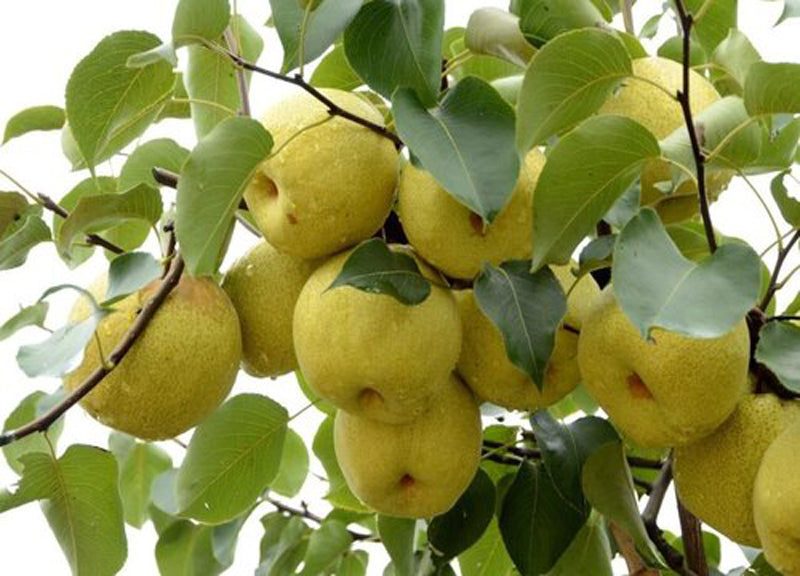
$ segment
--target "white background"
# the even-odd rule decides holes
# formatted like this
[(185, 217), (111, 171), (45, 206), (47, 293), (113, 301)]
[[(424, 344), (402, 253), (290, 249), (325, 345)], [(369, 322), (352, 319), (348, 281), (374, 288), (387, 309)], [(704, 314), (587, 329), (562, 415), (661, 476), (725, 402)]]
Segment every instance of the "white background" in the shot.
[[(65, 86), (72, 68), (103, 36), (120, 29), (146, 29), (168, 39), (175, 2), (162, 0), (27, 0), (23, 2), (4, 2), (0, 10), (0, 128), (17, 111), (36, 104), (63, 105)], [(36, 503), (0, 515), (0, 573), (63, 576), (69, 573), (68, 566)], [(0, 149), (0, 166), (32, 190), (60, 198), (86, 175), (72, 174), (60, 150), (58, 133), (38, 133), (15, 140)], [(86, 285), (105, 268), (106, 261), (99, 255), (72, 273), (59, 261), (51, 244), (35, 248), (26, 267), (0, 273), (0, 323), (13, 314), (19, 305), (31, 305), (48, 286), (65, 282)], [(772, 29), (782, 3), (740, 0), (740, 25), (766, 60), (800, 62), (800, 26), (794, 20)], [(760, 205), (742, 183), (734, 183), (712, 210), (716, 227), (726, 234), (744, 237), (758, 250), (768, 246), (774, 236)], [(53, 392), (60, 383), (52, 379), (28, 380), (17, 367), (15, 357), (17, 346), (42, 340), (44, 333), (31, 328), (0, 344), (0, 419), (4, 419), (24, 396), (37, 389)], [(128, 528), (129, 559), (121, 574), (132, 575), (158, 574), (153, 553), (156, 535), (149, 524), (140, 531)], [(294, 413), (306, 404), (292, 377), (270, 380), (255, 380), (241, 373), (234, 392), (256, 391), (270, 395)], [(70, 413), (61, 447), (77, 442), (106, 446), (108, 432), (77, 408)], [(258, 562), (259, 516), (256, 512), (243, 530), (235, 563), (228, 573), (236, 575), (251, 574)], [(252, 92), (253, 109), (257, 113), (292, 88), (262, 77), (255, 77)], [(506, 0), (450, 0), (447, 7), (447, 26), (464, 25), (473, 9), (488, 5), (506, 7)], [(168, 135), (189, 149), (195, 143), (190, 121), (169, 121), (156, 126), (144, 139)], [(279, 67), (282, 55), (275, 31), (261, 27), (266, 43), (260, 63), (275, 70)], [(268, 0), (240, 0), (239, 9), (256, 27), (267, 20), (269, 12)], [(325, 514), (327, 507), (320, 498), (326, 486), (311, 474), (304, 491), (313, 511)], [(311, 409), (291, 424), (310, 443), (321, 417)], [(53, 297), (49, 325), (57, 328), (65, 317), (72, 295)], [(736, 545), (724, 544), (724, 570), (744, 564), (744, 558)], [(254, 238), (238, 230), (227, 265), (254, 242)], [(669, 496), (660, 522), (674, 532), (678, 531), (673, 496)], [(636, 10), (637, 26), (662, 5), (660, 1), (640, 0)], [(370, 574), (380, 574), (386, 561), (379, 547), (371, 547)], [(17, 478), (2, 459), (0, 463), (0, 486), (10, 486)], [(780, 299), (784, 307), (797, 290), (796, 280)], [(182, 449), (167, 442), (163, 446), (178, 460)], [(672, 23), (664, 21), (660, 37), (675, 33)], [(755, 179), (762, 192), (768, 197), (768, 180)], [(114, 159), (107, 170), (118, 171), (122, 162)], [(320, 464), (312, 462), (312, 472), (324, 474)], [(0, 178), (0, 190), (14, 189)], [(624, 573), (624, 563), (616, 562), (618, 573)], [(798, 262), (796, 254), (788, 269)]]

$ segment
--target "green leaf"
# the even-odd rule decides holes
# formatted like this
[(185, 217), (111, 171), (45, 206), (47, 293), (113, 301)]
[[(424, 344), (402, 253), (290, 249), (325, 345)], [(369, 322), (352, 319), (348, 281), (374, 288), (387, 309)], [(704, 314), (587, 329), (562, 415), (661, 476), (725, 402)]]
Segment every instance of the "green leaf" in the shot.
[(621, 41), (611, 33), (597, 29), (584, 29), (566, 33), (545, 45), (534, 58), (526, 72), (518, 100), (517, 131), (517, 146), (523, 153), (548, 140), (551, 136), (565, 132), (598, 110), (621, 81), (632, 74), (631, 58)]
[(779, 18), (773, 26), (777, 26), (788, 19), (800, 17), (800, 1), (796, 0), (783, 0), (783, 10)]
[(2, 144), (6, 143), (12, 139), (23, 135), (33, 131), (41, 131), (60, 130), (63, 126), (65, 122), (65, 114), (63, 109), (57, 106), (46, 105), (28, 108), (16, 114), (8, 120), (5, 129)]
[[(737, 16), (738, 0), (714, 0), (707, 5), (704, 14), (694, 22), (693, 32), (697, 37), (701, 46), (710, 53), (727, 37), (731, 29), (737, 28)], [(707, 3), (706, 0), (685, 0), (686, 9), (693, 14), (697, 14)]]
[(428, 527), (428, 541), (438, 555), (445, 561), (450, 560), (468, 549), (479, 540), (494, 516), (495, 508), (495, 488), (488, 474), (479, 468), (470, 485), (455, 504), (448, 512), (432, 519)]
[(798, 148), (798, 142), (800, 138), (800, 118), (794, 118), (785, 125), (775, 130), (771, 130), (766, 126), (762, 126), (762, 137), (761, 152), (759, 156), (745, 167), (745, 173), (758, 174), (766, 172), (773, 172), (790, 169), (794, 163)]
[(173, 68), (177, 68), (178, 64), (178, 60), (175, 45), (171, 42), (167, 42), (145, 51), (133, 55), (128, 58), (126, 63), (129, 68), (142, 68), (165, 61)]
[(26, 327), (33, 326), (43, 327), (49, 307), (48, 302), (40, 302), (22, 309), (0, 326), (0, 342), (10, 337), (20, 330)]
[(9, 225), (4, 235), (0, 237), (0, 271), (15, 268), (24, 264), (31, 249), (37, 245), (51, 240), (50, 229), (40, 217), (34, 214), (30, 214)]
[(22, 457), (24, 469), (22, 478), (15, 493), (0, 492), (0, 512), (40, 499), (42, 510), (64, 553), (75, 576), (112, 576), (121, 569), (127, 556), (127, 548), (122, 509), (117, 489), (117, 466), (112, 454), (97, 448), (78, 444), (69, 447), (64, 455), (56, 461), (49, 453), (31, 453)]
[(120, 299), (139, 290), (162, 275), (162, 266), (150, 253), (138, 252), (124, 254), (114, 259), (110, 266), (108, 276), (108, 285), (104, 299), (106, 303)]
[(303, 561), (308, 544), (308, 536), (311, 530), (299, 517), (286, 518), (280, 514), (270, 514), (260, 519), (265, 530), (260, 545), (260, 564), (256, 571), (256, 576), (273, 576), (294, 574), (299, 564)]
[(230, 20), (230, 6), (228, 0), (180, 0), (176, 9), (172, 26), (172, 36), (174, 47), (178, 47), (199, 42), (203, 39), (213, 41), (223, 34)]
[(800, 310), (800, 291), (792, 301), (787, 307), (782, 314), (785, 315), (796, 315)]
[(188, 94), (183, 79), (183, 74), (178, 71), (175, 75), (175, 85), (172, 96), (165, 104), (160, 111), (155, 121), (158, 122), (165, 119), (171, 118), (182, 119), (186, 119), (191, 117), (191, 108), (189, 103), (185, 101), (175, 101), (188, 99)]
[(303, 22), (305, 18), (305, 10), (297, 0), (270, 0), (272, 11), (272, 17), (284, 50), (282, 73), (287, 73), (301, 65), (311, 62), (323, 54), (340, 36), (356, 15), (361, 7), (363, 0), (323, 0), (318, 7), (309, 13), (305, 28), (303, 62), (300, 61)]
[(393, 97), (393, 109), (399, 134), (419, 161), (454, 198), (481, 217), (490, 224), (509, 201), (518, 178), (521, 163), (514, 144), (514, 111), (491, 85), (475, 77), (466, 77), (450, 90), (439, 106), (427, 110), (412, 89), (400, 88)]
[(584, 494), (593, 507), (601, 514), (618, 525), (633, 538), (639, 552), (647, 562), (653, 565), (659, 564), (658, 554), (648, 536), (640, 516), (632, 478), (621, 441), (607, 443), (592, 453), (584, 464), (582, 481)]
[(56, 239), (56, 245), (64, 258), (68, 258), (74, 241), (84, 234), (99, 232), (118, 226), (122, 222), (130, 220), (140, 220), (152, 225), (156, 224), (161, 216), (163, 207), (159, 191), (145, 184), (140, 184), (128, 191), (118, 194), (103, 194), (83, 197), (78, 202), (75, 208), (59, 228)]
[(119, 490), (122, 502), (125, 520), (128, 524), (140, 529), (149, 518), (149, 511), (152, 501), (151, 491), (156, 476), (172, 468), (172, 461), (168, 454), (155, 444), (139, 442), (134, 438), (114, 431), (109, 438), (109, 447), (116, 458), (119, 466)]
[(227, 524), (216, 526), (208, 526), (200, 525), (184, 520), (175, 521), (162, 532), (156, 545), (155, 554), (161, 576), (216, 576), (224, 572), (233, 562), (232, 551), (228, 556), (221, 558), (218, 550), (220, 537), (228, 539), (228, 545), (234, 545), (243, 521), (238, 519)]
[(492, 520), (488, 527), (478, 542), (464, 552), (459, 557), (459, 565), (463, 576), (511, 576), (516, 573), (512, 561), (507, 552), (496, 520)]
[[(241, 104), (238, 82), (234, 65), (229, 57), (200, 45), (188, 46), (188, 62), (184, 80), (188, 97), (195, 101), (190, 104), (192, 118), (198, 139), (204, 138), (220, 122), (235, 115)], [(239, 14), (231, 18), (231, 29), (237, 36), (241, 55), (246, 61), (256, 62), (263, 51), (263, 40), (257, 31)], [(225, 42), (221, 39), (217, 42), (225, 49)], [(245, 72), (249, 84), (251, 72)]]
[(294, 373), (299, 387), (303, 394), (316, 409), (328, 416), (335, 416), (337, 408), (327, 401), (318, 396), (309, 386), (300, 370), (296, 370)]
[(756, 353), (756, 360), (768, 367), (779, 379), (783, 385), (795, 392), (800, 392), (800, 364), (797, 360), (800, 355), (800, 327), (788, 322), (770, 322), (761, 331)]
[(687, 260), (679, 251), (666, 232), (656, 213), (650, 209), (644, 209), (626, 225), (620, 234), (614, 254), (613, 272), (615, 297), (623, 310), (646, 339), (655, 327), (697, 338), (717, 338), (727, 333), (739, 323), (758, 298), (761, 283), (759, 257), (749, 246), (734, 243), (723, 245), (710, 257), (698, 263)]
[(594, 229), (596, 224), (640, 175), (644, 162), (661, 154), (658, 142), (648, 130), (634, 121), (624, 117), (603, 115), (590, 118), (558, 141), (550, 153), (538, 181), (534, 197), (534, 233), (533, 266), (535, 270), (548, 263), (567, 264), (575, 247)]
[(795, 228), (800, 228), (800, 201), (790, 197), (786, 186), (783, 181), (788, 172), (782, 172), (773, 178), (770, 186), (772, 195), (785, 221)]
[(339, 44), (321, 60), (314, 70), (310, 80), (311, 85), (321, 88), (330, 88), (351, 91), (361, 86), (363, 82), (352, 68), (346, 58), (343, 44)]
[(585, 521), (585, 516), (563, 497), (555, 480), (542, 463), (535, 464), (526, 460), (520, 466), (515, 477), (504, 498), (499, 520), (499, 526), (507, 550), (518, 570), (524, 575), (537, 575), (547, 573), (567, 548)]
[(589, 519), (576, 536), (547, 576), (573, 576), (577, 574), (592, 574), (592, 576), (613, 576), (611, 561), (612, 556), (611, 545), (603, 523), (602, 517), (596, 513), (591, 515)]
[(731, 29), (728, 35), (717, 47), (711, 57), (711, 62), (723, 70), (726, 75), (735, 82), (738, 94), (743, 90), (749, 69), (755, 63), (761, 61), (761, 56), (744, 33), (736, 29)]
[(0, 239), (13, 223), (19, 221), (28, 212), (29, 208), (26, 198), (21, 194), (14, 192), (0, 192)]
[(800, 94), (796, 89), (800, 81), (800, 64), (756, 62), (750, 66), (744, 88), (744, 100), (748, 113), (753, 116), (783, 113), (795, 114), (800, 112)]
[(369, 510), (353, 495), (346, 482), (336, 457), (333, 438), (334, 420), (330, 415), (321, 423), (313, 440), (312, 449), (315, 455), (324, 467), (330, 489), (325, 497), (332, 505), (342, 509), (363, 512)]
[(657, 35), (664, 13), (659, 12), (648, 19), (642, 27), (639, 34), (640, 38), (651, 40)]
[(362, 550), (358, 550), (353, 552), (344, 554), (334, 572), (335, 576), (366, 576), (369, 559), (368, 553)]
[(254, 394), (241, 394), (227, 401), (196, 429), (177, 477), (177, 498), (180, 515), (210, 524), (220, 524), (231, 520), (249, 508), (277, 474), (283, 448), (288, 416), (285, 409), (267, 397)]
[(431, 283), (422, 274), (413, 257), (405, 253), (392, 251), (383, 240), (376, 238), (363, 242), (349, 255), (341, 271), (328, 290), (344, 286), (351, 286), (368, 293), (388, 295), (405, 305), (418, 305), (425, 301), (431, 292)]
[(544, 384), (546, 367), (555, 345), (555, 335), (566, 311), (566, 301), (562, 287), (548, 267), (531, 274), (529, 261), (510, 261), (497, 268), (487, 264), (474, 284), (475, 296), (480, 307), (502, 333), (507, 355), (514, 365), (531, 378), (540, 391)]
[[(681, 36), (674, 36), (669, 38), (658, 48), (657, 53), (658, 57), (669, 59), (681, 64), (683, 61), (683, 44)], [(690, 66), (695, 67), (704, 65), (708, 60), (708, 56), (704, 48), (698, 42), (692, 42), (690, 49)]]
[(309, 538), (308, 545), (304, 559), (304, 569), (299, 573), (303, 576), (310, 576), (320, 574), (331, 568), (341, 555), (347, 551), (352, 543), (352, 538), (344, 524), (334, 520), (329, 520), (322, 523), (319, 529), (313, 532)]
[(145, 131), (157, 115), (160, 109), (172, 92), (175, 80), (171, 65), (162, 61), (147, 67), (134, 69), (127, 66), (127, 61), (130, 56), (160, 45), (159, 39), (150, 33), (137, 31), (120, 31), (106, 37), (74, 69), (68, 83), (66, 93), (66, 111), (72, 133), (83, 158), (90, 169), (122, 149)]
[(382, 542), (391, 559), (394, 570), (394, 576), (412, 576), (414, 572), (414, 550), (416, 530), (416, 520), (410, 519), (400, 519), (382, 515), (378, 515), (378, 531)]
[(559, 35), (572, 29), (585, 28), (605, 27), (606, 19), (594, 3), (590, 0), (519, 0), (518, 13), (521, 19), (520, 26), (523, 32), (530, 42), (539, 47)]
[(434, 105), (438, 99), (441, 71), (441, 50), (444, 20), (444, 0), (373, 0), (362, 7), (345, 32), (344, 45), (347, 58), (353, 68), (369, 87), (390, 100), (398, 87), (406, 87), (425, 107)]
[[(45, 413), (54, 403), (62, 398), (62, 394), (49, 395), (45, 392), (37, 391), (26, 396), (12, 412), (5, 421), (2, 431), (7, 432), (19, 428)], [(24, 467), (21, 458), (30, 453), (49, 453), (49, 446), (43, 433), (36, 433), (1, 447), (10, 469), (22, 476)], [(63, 416), (48, 428), (47, 435), (51, 444), (55, 447), (63, 429), (64, 420)]]
[(289, 428), (287, 430), (278, 474), (270, 485), (270, 489), (277, 493), (290, 498), (296, 496), (302, 488), (306, 480), (309, 470), (309, 455), (301, 436)]
[(172, 140), (167, 138), (162, 138), (149, 141), (137, 147), (128, 157), (120, 172), (118, 182), (118, 190), (123, 191), (129, 189), (139, 184), (143, 183), (157, 189), (160, 185), (153, 178), (153, 168), (158, 167), (174, 172), (179, 173), (184, 162), (189, 155), (189, 151), (182, 147)]
[(471, 14), (464, 36), (465, 47), (469, 49), (472, 53), (493, 56), (521, 67), (525, 67), (536, 52), (535, 48), (526, 40), (519, 26), (519, 17), (506, 11), (496, 8), (480, 8)]
[(176, 223), (176, 233), (189, 272), (194, 276), (212, 275), (218, 268), (234, 218), (245, 188), (261, 162), (269, 155), (273, 144), (271, 136), (258, 121), (247, 118), (232, 118), (222, 122), (196, 146), (184, 164), (181, 172), (177, 194)]

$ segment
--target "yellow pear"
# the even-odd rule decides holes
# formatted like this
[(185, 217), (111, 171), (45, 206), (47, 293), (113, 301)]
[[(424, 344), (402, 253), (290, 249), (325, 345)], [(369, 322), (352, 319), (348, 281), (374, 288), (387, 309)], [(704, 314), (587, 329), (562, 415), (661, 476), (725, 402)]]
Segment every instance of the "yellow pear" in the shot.
[[(545, 382), (541, 392), (534, 382), (508, 359), (502, 334), (480, 308), (472, 290), (463, 290), (456, 293), (462, 318), (463, 332), (462, 352), (457, 367), (457, 371), (479, 399), (510, 409), (527, 410), (537, 410), (554, 404), (572, 391), (581, 380), (577, 362), (578, 333), (582, 326), (583, 316), (601, 290), (589, 275), (580, 280), (569, 297), (567, 310), (562, 327), (556, 333), (555, 346), (546, 370)], [(566, 293), (575, 281), (568, 265), (551, 267)]]
[(755, 523), (763, 548), (765, 556), (772, 566), (785, 576), (800, 576), (800, 456), (797, 451), (800, 446), (800, 422), (795, 421), (782, 432), (766, 451), (756, 478), (753, 498)]
[(578, 361), (583, 380), (590, 392), (620, 430), (635, 442), (645, 447), (668, 447), (689, 444), (709, 435), (730, 416), (748, 388), (749, 334), (744, 320), (724, 336), (713, 339), (696, 339), (659, 329), (652, 330), (652, 341), (645, 340), (617, 304), (611, 287), (606, 287), (584, 320), (578, 344)]
[(518, 183), (507, 205), (485, 230), (481, 218), (453, 198), (427, 171), (419, 169), (409, 163), (404, 168), (399, 181), (397, 212), (410, 243), (421, 256), (451, 278), (472, 279), (479, 273), (484, 262), (496, 265), (508, 260), (529, 258), (532, 250), (532, 211), (533, 191), (546, 157), (535, 149), (527, 157), (521, 169)]
[(681, 499), (688, 509), (706, 523), (732, 540), (747, 546), (759, 547), (760, 543), (753, 516), (753, 488), (763, 455), (774, 440), (791, 422), (800, 421), (800, 406), (795, 403), (786, 403), (769, 394), (751, 395), (745, 397), (731, 417), (712, 434), (694, 443), (676, 449), (674, 453), (675, 482)]
[[(220, 405), (230, 391), (237, 375), (241, 356), (241, 333), (236, 311), (224, 291), (210, 280), (184, 277), (157, 312), (147, 328), (120, 363), (82, 402), (85, 409), (100, 422), (110, 427), (147, 440), (171, 438), (195, 426)], [(143, 289), (117, 303), (113, 312), (102, 320), (96, 332), (103, 354), (109, 355), (135, 321), (142, 307), (157, 289), (159, 282), (154, 282)], [(63, 379), (65, 388), (71, 391), (80, 385), (101, 363), (96, 339), (87, 346), (81, 365)], [(80, 299), (71, 315), (71, 321), (79, 321), (87, 317), (90, 309), (85, 300)], [(105, 281), (97, 281), (93, 287), (96, 296), (101, 296)]]
[[(300, 367), (308, 384), (317, 394), (340, 408), (371, 418), (393, 423), (409, 422), (427, 410), (431, 399), (454, 368), (460, 352), (462, 338), (461, 323), (455, 298), (449, 290), (434, 284), (427, 299), (419, 305), (408, 306), (387, 295), (369, 293), (350, 286), (328, 289), (337, 277), (349, 255), (344, 253), (329, 260), (312, 274), (299, 296), (294, 313), (294, 344)], [(432, 279), (436, 273), (422, 264), (423, 274)]]
[[(274, 139), (273, 155), (261, 164), (244, 193), (249, 208), (268, 241), (279, 250), (299, 258), (312, 259), (332, 254), (355, 244), (376, 232), (389, 214), (396, 186), (398, 154), (392, 142), (367, 128), (338, 116), (330, 116), (325, 105), (305, 92), (300, 92), (269, 109), (261, 120)], [(376, 108), (355, 94), (337, 90), (321, 90), (326, 96), (343, 109), (383, 126), (383, 118)]]
[(348, 485), (357, 497), (380, 513), (396, 517), (411, 518), (429, 518), (448, 511), (470, 484), (479, 465), (482, 435), (480, 413), (472, 394), (454, 374), (445, 379), (440, 391), (429, 410), (411, 423), (395, 425), (376, 421), (343, 411), (337, 412), (334, 431), (335, 452)]
[[(668, 58), (650, 57), (633, 60), (634, 77), (627, 79), (624, 86), (603, 105), (598, 114), (613, 114), (628, 117), (638, 122), (652, 132), (657, 139), (661, 140), (686, 124), (679, 102), (666, 93), (674, 95), (683, 87), (682, 65)], [(685, 220), (698, 212), (697, 186), (692, 182), (686, 181), (668, 196), (656, 187), (657, 183), (670, 181), (670, 167), (665, 161), (652, 161), (646, 167), (641, 179), (641, 204), (655, 207), (664, 222), (669, 223)], [(698, 114), (721, 98), (719, 94), (711, 83), (695, 71), (690, 72), (690, 98), (693, 114)], [(707, 188), (710, 198), (714, 199), (726, 188), (734, 172), (724, 171), (711, 173), (707, 178)]]
[(227, 273), (222, 285), (237, 311), (242, 329), (243, 357), (243, 367), (249, 374), (259, 377), (275, 377), (298, 369), (294, 350), (292, 327), (294, 306), (305, 283), (319, 262), (302, 260), (280, 252), (265, 241), (252, 248), (233, 265)]

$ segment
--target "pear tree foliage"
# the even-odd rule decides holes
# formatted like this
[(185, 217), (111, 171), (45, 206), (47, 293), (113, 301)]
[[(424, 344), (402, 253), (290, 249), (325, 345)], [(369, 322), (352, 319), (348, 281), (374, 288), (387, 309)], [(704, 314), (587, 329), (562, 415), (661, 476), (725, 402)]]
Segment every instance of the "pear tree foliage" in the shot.
[[(78, 62), (54, 97), (4, 118), (3, 148), (42, 130), (59, 139), (66, 159), (84, 180), (70, 191), (29, 190), (25, 174), (0, 160), (0, 272), (23, 267), (48, 244), (70, 271), (93, 259), (107, 264), (102, 286), (50, 286), (0, 322), (0, 345), (32, 380), (43, 375), (62, 377), (94, 360), (83, 381), (41, 391), (35, 383), (19, 406), (0, 406), (2, 454), (19, 481), (0, 490), (0, 514), (38, 501), (73, 575), (116, 575), (126, 564), (130, 531), (153, 523), (153, 554), (160, 574), (220, 575), (233, 567), (260, 575), (611, 575), (614, 558), (648, 574), (721, 574), (720, 538), (696, 524), (659, 527), (657, 505), (670, 483), (671, 450), (682, 439), (659, 442), (658, 418), (668, 419), (669, 437), (691, 440), (710, 423), (684, 405), (715, 401), (691, 375), (677, 381), (653, 376), (646, 357), (664, 341), (674, 348), (662, 356), (714, 378), (719, 342), (738, 330), (736, 365), (748, 366), (730, 379), (727, 417), (744, 393), (772, 394), (800, 406), (800, 296), (789, 293), (800, 258), (800, 187), (792, 173), (800, 159), (800, 63), (766, 61), (738, 26), (736, 0), (650, 2), (648, 19), (634, 22), (630, 0), (511, 0), (502, 7), (479, 8), (464, 22), (451, 22), (452, 0), (269, 0), (270, 16), (243, 14), (229, 0), (176, 0), (170, 37), (139, 30), (111, 30)], [(296, 396), (305, 408), (293, 414), (272, 397), (268, 380), (259, 393), (230, 392), (230, 381), (177, 442), (126, 435), (106, 405), (92, 401), (93, 391), (130, 365), (175, 302), (204, 290), (195, 307), (222, 307), (242, 322), (242, 375), (297, 378)], [(254, 83), (283, 83), (317, 112), (308, 125), (255, 120), (248, 92)], [(776, 239), (769, 247), (720, 233), (729, 227), (713, 203), (753, 192), (767, 211), (746, 216), (769, 221)], [(328, 351), (294, 349), (291, 333), (294, 304), (340, 297), (342, 308), (319, 322), (336, 322), (319, 341)], [(800, 552), (784, 551), (769, 528), (750, 564), (726, 574), (800, 574)], [(450, 416), (434, 394), (398, 384), (411, 370), (443, 372), (465, 408)], [(352, 361), (355, 383), (320, 381), (320, 357), (334, 357), (358, 337), (368, 344)], [(58, 446), (79, 403), (109, 429), (110, 436)], [(359, 414), (358, 429), (375, 436), (364, 467), (343, 454), (349, 426), (336, 419), (337, 409)], [(275, 246), (243, 255), (236, 278), (223, 264), (238, 226)], [(292, 262), (304, 237), (325, 234), (324, 218), (347, 228), (300, 270)], [(235, 552), (245, 524), (262, 531), (257, 564), (244, 567)], [(336, 196), (339, 159), (350, 165), (358, 196), (326, 208), (324, 196)], [(67, 288), (79, 298), (66, 324), (55, 326), (49, 296)], [(330, 166), (311, 165), (308, 149), (338, 137)], [(279, 69), (262, 67), (265, 38), (283, 47)], [(103, 327), (130, 314), (124, 336), (108, 343)], [(312, 437), (300, 435), (300, 420), (317, 410), (323, 421)], [(193, 143), (162, 136), (183, 123), (195, 129)], [(785, 6), (775, 27), (800, 16), (798, 1), (780, 0)], [(309, 296), (317, 269), (329, 271), (337, 257), (336, 271)], [(270, 370), (275, 345), (291, 369)], [(155, 397), (148, 404), (121, 408), (142, 415), (161, 402)], [(369, 164), (347, 160), (359, 141)], [(457, 467), (473, 480), (447, 486)], [(247, 319), (280, 309), (260, 328)], [(325, 498), (316, 497), (314, 474), (324, 482)], [(380, 477), (395, 466), (404, 470), (392, 481)], [(434, 334), (420, 324), (444, 317)], [(789, 538), (800, 541), (796, 517)], [(370, 481), (389, 494), (376, 497)]]

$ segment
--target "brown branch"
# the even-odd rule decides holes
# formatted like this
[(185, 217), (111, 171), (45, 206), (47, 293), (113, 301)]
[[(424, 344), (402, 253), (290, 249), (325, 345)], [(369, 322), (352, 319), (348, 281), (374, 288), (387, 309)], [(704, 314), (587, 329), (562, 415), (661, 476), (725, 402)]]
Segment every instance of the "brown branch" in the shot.
[(706, 157), (703, 151), (696, 126), (692, 114), (690, 93), (691, 51), (691, 33), (694, 22), (692, 14), (687, 11), (682, 0), (675, 0), (675, 6), (677, 10), (682, 31), (683, 49), (682, 61), (683, 69), (683, 76), (682, 89), (678, 91), (677, 99), (681, 107), (689, 135), (696, 167), (698, 191), (701, 214), (709, 249), (712, 254), (716, 251), (717, 245), (710, 213), (705, 177), (705, 167)]
[[(179, 179), (179, 175), (166, 169), (158, 167), (154, 167), (152, 170), (152, 175), (158, 184), (174, 189), (178, 189)], [(248, 211), (249, 207), (244, 199), (241, 199), (238, 209)]]
[[(48, 196), (39, 192), (36, 196), (41, 206), (66, 220), (70, 215), (70, 213)], [(115, 254), (124, 254), (126, 250), (103, 238), (96, 234), (87, 234), (87, 243), (91, 245), (101, 247)]]
[(609, 524), (609, 529), (628, 568), (628, 573), (632, 576), (658, 576), (658, 570), (648, 567), (637, 550), (636, 545), (632, 537), (618, 525), (612, 521)]
[(779, 276), (785, 262), (794, 246), (800, 239), (800, 229), (798, 229), (784, 247), (778, 254), (774, 270), (771, 276), (769, 285), (765, 294), (759, 306), (762, 311), (766, 311), (778, 288)]
[(60, 417), (94, 389), (109, 374), (118, 366), (145, 330), (161, 306), (179, 282), (184, 269), (184, 260), (179, 256), (174, 259), (170, 270), (154, 294), (145, 304), (131, 327), (111, 353), (106, 363), (102, 364), (91, 373), (84, 382), (62, 401), (40, 417), (17, 429), (0, 435), (0, 446), (6, 445), (35, 433), (44, 432)]
[[(323, 518), (309, 511), (303, 502), (302, 509), (296, 508), (269, 497), (265, 497), (264, 501), (275, 507), (278, 511), (309, 520), (319, 525), (325, 522)], [(379, 542), (380, 538), (371, 534), (365, 534), (349, 530), (348, 531), (353, 540), (362, 541)]]
[(167, 244), (164, 256), (164, 265), (162, 276), (161, 275), (162, 280), (166, 277), (169, 272), (171, 265), (171, 263), (175, 256), (177, 242), (175, 232), (175, 225), (173, 220), (170, 220), (164, 225), (163, 230), (167, 235)]
[(653, 489), (650, 494), (648, 502), (642, 515), (642, 519), (649, 537), (664, 558), (670, 568), (682, 576), (696, 576), (685, 567), (683, 555), (668, 543), (656, 521), (663, 504), (664, 498), (673, 478), (672, 471), (672, 463), (669, 459), (663, 466), (660, 474), (653, 485)]
[[(249, 98), (249, 90), (247, 78), (245, 72), (241, 67), (237, 67), (236, 74), (241, 104), (240, 115), (244, 117), (251, 117), (251, 110)], [(241, 52), (239, 44), (230, 27), (224, 31), (224, 37), (229, 50), (233, 54), (238, 56)]]
[(788, 315), (779, 315), (775, 316), (769, 317), (766, 320), (767, 323), (777, 321), (800, 321), (800, 316)]
[[(301, 75), (297, 74), (290, 76), (278, 73), (261, 67), (245, 60), (240, 56), (230, 51), (224, 52), (238, 67), (267, 76), (273, 79), (292, 84), (302, 89), (326, 106), (329, 114), (341, 117), (367, 128), (392, 141), (397, 149), (401, 149), (404, 145), (401, 139), (395, 134), (382, 125), (374, 123), (364, 118), (350, 112), (340, 107), (319, 90), (305, 81)], [(219, 49), (218, 46), (212, 49)]]
[(686, 508), (678, 497), (678, 509), (682, 532), (682, 538), (686, 555), (686, 562), (689, 569), (699, 576), (709, 576), (709, 572), (705, 552), (703, 540), (701, 521)]

